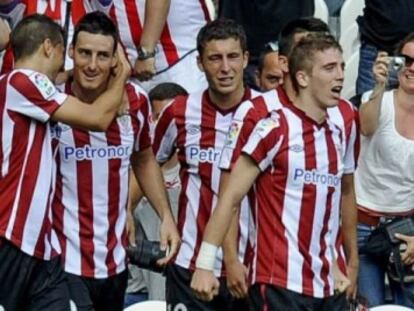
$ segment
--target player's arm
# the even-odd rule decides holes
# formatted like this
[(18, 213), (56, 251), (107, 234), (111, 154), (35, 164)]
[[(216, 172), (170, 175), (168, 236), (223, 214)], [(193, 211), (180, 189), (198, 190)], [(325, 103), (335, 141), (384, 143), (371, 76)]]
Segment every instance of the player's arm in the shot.
[(232, 187), (226, 187), (226, 191), (219, 198), (217, 206), (208, 222), (203, 238), (203, 242), (197, 260), (197, 268), (192, 279), (191, 286), (198, 298), (209, 301), (217, 294), (218, 290), (219, 284), (212, 271), (212, 269), (218, 248), (222, 244), (232, 220), (237, 214), (238, 208), (242, 199), (247, 193), (260, 172), (258, 167), (248, 155), (242, 155), (237, 161), (229, 179), (229, 183)]
[[(140, 43), (138, 48), (140, 48), (150, 53), (155, 52), (156, 45), (159, 40), (168, 15), (171, 0), (152, 0), (150, 1), (146, 1), (145, 8), (145, 18)], [(145, 59), (137, 59), (134, 67), (136, 75), (139, 80), (144, 81), (151, 79), (155, 72), (155, 57), (153, 56)]]
[(351, 298), (355, 298), (357, 286), (357, 281), (359, 262), (357, 243), (357, 211), (354, 184), (354, 174), (345, 174), (342, 178), (342, 185), (341, 210), (343, 243), (347, 261), (347, 274), (350, 281), (350, 285), (347, 290), (347, 296)]
[(114, 75), (109, 83), (107, 90), (100, 95), (92, 104), (85, 104), (73, 96), (69, 96), (63, 103), (54, 113), (51, 120), (63, 122), (72, 126), (91, 130), (104, 131), (108, 128), (124, 99), (125, 84), (130, 74), (130, 66), (120, 45), (118, 43), (117, 54), (118, 60), (116, 68), (114, 68)]
[[(239, 299), (247, 296), (247, 269), (242, 262), (240, 262), (238, 254), (238, 242), (240, 210), (237, 206), (233, 207), (237, 211), (232, 220), (222, 245), (223, 251), (223, 257), (226, 269), (226, 276), (227, 286), (232, 296)], [(219, 197), (224, 193), (229, 185), (230, 172), (222, 170), (220, 181), (220, 192)]]
[(376, 83), (374, 88), (367, 101), (364, 103), (364, 99), (359, 111), (361, 123), (361, 133), (365, 136), (372, 136), (378, 127), (381, 107), (382, 98), (385, 91), (389, 73), (389, 67), (388, 69), (389, 60), (387, 52), (379, 52), (377, 57), (373, 66), (373, 72)]
[(180, 242), (179, 234), (178, 233), (171, 210), (160, 167), (156, 161), (151, 147), (150, 147), (138, 152), (134, 152), (131, 158), (131, 165), (142, 192), (149, 201), (152, 207), (155, 209), (161, 220), (161, 235), (160, 239), (161, 243), (161, 247), (165, 250), (169, 245), (169, 254), (163, 259), (158, 262), (160, 265), (165, 264), (177, 253)]

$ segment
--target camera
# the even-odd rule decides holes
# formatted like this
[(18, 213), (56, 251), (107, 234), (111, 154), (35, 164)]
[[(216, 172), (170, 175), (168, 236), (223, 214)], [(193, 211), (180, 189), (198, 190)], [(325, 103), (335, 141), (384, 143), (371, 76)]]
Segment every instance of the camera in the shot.
[(136, 246), (128, 246), (126, 251), (131, 263), (136, 265), (142, 268), (151, 270), (152, 271), (162, 273), (164, 269), (163, 267), (156, 264), (157, 260), (161, 259), (161, 258), (165, 257), (167, 252), (160, 249), (160, 242), (156, 241), (142, 240), (136, 240)]
[(400, 71), (405, 65), (405, 58), (401, 56), (393, 56), (395, 57), (390, 57), (389, 68), (395, 71)]

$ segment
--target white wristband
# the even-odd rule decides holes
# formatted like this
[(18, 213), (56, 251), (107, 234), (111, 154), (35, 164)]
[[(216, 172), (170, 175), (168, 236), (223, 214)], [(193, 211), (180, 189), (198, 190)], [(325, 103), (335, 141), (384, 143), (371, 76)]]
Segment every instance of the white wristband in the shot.
[(216, 258), (216, 254), (218, 250), (218, 246), (203, 241), (200, 248), (197, 258), (196, 263), (196, 268), (212, 271), (214, 270), (214, 265)]

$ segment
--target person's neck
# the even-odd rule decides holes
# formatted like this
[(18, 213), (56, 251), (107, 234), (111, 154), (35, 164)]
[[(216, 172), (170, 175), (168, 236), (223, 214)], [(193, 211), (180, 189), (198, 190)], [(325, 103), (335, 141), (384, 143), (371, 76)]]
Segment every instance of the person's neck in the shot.
[(235, 91), (229, 94), (222, 94), (217, 92), (210, 88), (208, 89), (210, 100), (217, 106), (223, 109), (229, 109), (239, 104), (242, 100), (244, 95), (245, 89), (242, 83)]
[(285, 91), (287, 96), (292, 103), (295, 99), (296, 99), (297, 95), (296, 91), (295, 91), (291, 80), (288, 73), (287, 73), (283, 82), (283, 87)]
[(53, 79), (53, 78), (47, 67), (43, 65), (43, 61), (37, 58), (26, 58), (16, 62), (14, 66), (14, 69), (25, 69), (30, 70), (41, 73), (45, 75), (51, 80)]
[(410, 94), (406, 92), (400, 88), (397, 88), (396, 93), (396, 103), (401, 109), (407, 113), (412, 114), (414, 114), (414, 93)]
[(320, 124), (324, 122), (326, 118), (326, 109), (320, 107), (312, 96), (306, 92), (303, 92), (303, 91), (298, 94), (293, 102), (293, 105), (304, 112), (309, 117), (317, 123)]
[(86, 103), (92, 103), (103, 93), (106, 88), (106, 84), (94, 90), (85, 89), (75, 80), (73, 80), (71, 87), (73, 94), (80, 100)]

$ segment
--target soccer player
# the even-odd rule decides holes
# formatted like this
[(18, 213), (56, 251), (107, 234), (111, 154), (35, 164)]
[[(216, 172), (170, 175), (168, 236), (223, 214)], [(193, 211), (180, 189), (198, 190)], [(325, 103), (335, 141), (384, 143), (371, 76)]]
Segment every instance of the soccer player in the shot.
[(311, 310), (344, 310), (346, 303), (345, 295), (333, 296), (333, 271), (336, 258), (334, 251), (340, 210), (341, 180), (344, 168), (346, 145), (342, 138), (341, 129), (326, 116), (326, 110), (338, 104), (340, 91), (343, 83), (343, 60), (340, 46), (331, 35), (307, 36), (294, 48), (290, 58), (289, 69), (294, 87), (298, 95), (290, 105), (279, 105), (279, 109), (271, 111), (267, 118), (258, 121), (258, 115), (246, 121), (252, 129), (240, 133), (240, 139), (245, 141), (242, 154), (238, 159), (223, 194), (207, 226), (196, 264), (197, 268), (193, 276), (192, 287), (199, 298), (209, 300), (213, 298), (219, 285), (212, 272), (213, 258), (222, 242), (234, 212), (238, 208), (240, 201), (254, 184), (256, 199), (253, 207), (257, 233), (254, 258), (251, 273), (249, 294), (252, 308), (256, 310), (302, 310), (305, 306)]
[(257, 69), (255, 75), (255, 81), (256, 85), (260, 90), (264, 92), (269, 90), (274, 89), (283, 83), (283, 72), (281, 67), (279, 63), (279, 55), (278, 50), (277, 43), (273, 42), (269, 42), (259, 56), (258, 61)]
[[(191, 273), (195, 268), (195, 263), (205, 226), (218, 199), (220, 172), (218, 165), (221, 153), (234, 112), (242, 101), (254, 96), (251, 91), (243, 86), (243, 70), (247, 64), (246, 37), (241, 27), (230, 20), (217, 20), (208, 24), (200, 30), (197, 39), (200, 69), (205, 73), (209, 86), (206, 90), (193, 93), (186, 97), (180, 97), (165, 108), (161, 114), (155, 129), (154, 150), (157, 160), (164, 164), (178, 149), (178, 156), (182, 188), (179, 200), (178, 217), (178, 226), (181, 236), (182, 244), (173, 264), (167, 268), (167, 304), (172, 310), (181, 306), (191, 310), (228, 310), (232, 308), (239, 310), (244, 307), (234, 305), (225, 285), (222, 256), (221, 251), (214, 258), (214, 274), (221, 277), (223, 285), (219, 294), (214, 301), (206, 303), (195, 298), (190, 288)], [(238, 244), (238, 259), (245, 263), (248, 253), (247, 229), (249, 225), (249, 209), (242, 209), (240, 219), (241, 232)]]
[[(353, 183), (353, 173), (356, 168), (357, 159), (359, 148), (359, 123), (357, 111), (351, 103), (341, 98), (337, 106), (328, 108), (327, 112), (331, 120), (342, 129), (343, 140), (347, 142), (345, 168), (342, 180), (341, 213), (342, 213), (341, 222), (342, 230), (339, 231), (336, 250), (338, 254), (338, 263), (340, 270), (350, 278), (351, 284), (346, 291), (349, 298), (356, 295), (356, 282), (358, 267), (358, 261), (356, 239), (356, 216), (355, 195)], [(288, 56), (297, 42), (309, 33), (329, 33), (326, 23), (312, 17), (298, 19), (287, 24), (282, 31), (279, 42), (280, 62), (284, 71), (284, 79), (283, 86), (255, 98), (241, 105), (234, 115), (233, 124), (244, 131), (249, 129), (243, 129), (245, 120), (249, 119), (249, 114), (258, 114), (264, 118), (272, 110), (278, 109), (282, 105), (290, 105), (292, 99), (296, 98), (296, 92), (293, 87), (289, 73), (288, 63)], [(241, 130), (228, 134), (228, 141), (223, 151), (220, 166), (223, 170), (221, 177), (222, 189), (226, 184), (229, 173), (238, 157), (245, 142), (237, 140)], [(247, 294), (247, 285), (242, 272), (243, 268), (233, 262), (232, 268), (228, 274), (229, 290), (237, 297), (241, 297)], [(250, 190), (250, 196), (254, 197), (254, 189)], [(346, 261), (343, 251), (345, 247)]]
[[(159, 263), (164, 264), (176, 253), (179, 240), (178, 233), (171, 212), (160, 169), (154, 157), (151, 146), (150, 129), (150, 107), (146, 96), (138, 86), (128, 82), (125, 87), (124, 103), (106, 132), (100, 133), (72, 128), (64, 124), (59, 124), (58, 134), (58, 167), (56, 195), (52, 205), (53, 222), (62, 250), (63, 265), (69, 288), (70, 297), (75, 303), (78, 310), (122, 310), (127, 282), (126, 247), (127, 243), (126, 218), (128, 194), (129, 172), (130, 165), (146, 196), (161, 218), (161, 244), (163, 249), (170, 247), (169, 255)], [(118, 38), (116, 26), (104, 13), (94, 12), (84, 16), (77, 25), (69, 52), (74, 61), (73, 80), (69, 80), (65, 86), (65, 91), (90, 104), (107, 88), (115, 58), (115, 49)]]
[(60, 121), (71, 125), (98, 131), (106, 130), (114, 117), (121, 103), (125, 82), (130, 73), (130, 68), (122, 50), (118, 49), (112, 79), (108, 89), (95, 99), (93, 105), (87, 105), (74, 97), (59, 93), (52, 83), (63, 64), (63, 29), (47, 16), (33, 15), (22, 20), (11, 33), (11, 44), (16, 61), (16, 69), (0, 78), (0, 117), (0, 161), (1, 165), (0, 184), (0, 305), (7, 310), (38, 309), (69, 310), (68, 294), (59, 261), (52, 247), (52, 235), (50, 213), (50, 203), (55, 177), (55, 170), (52, 146), (52, 136), (56, 134), (56, 129), (51, 121)]

